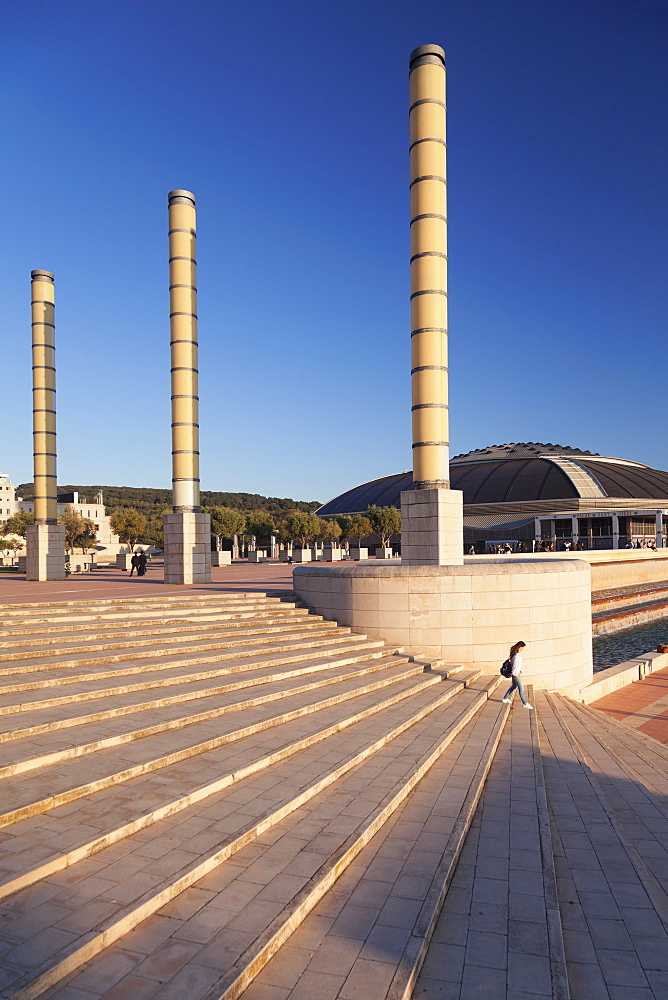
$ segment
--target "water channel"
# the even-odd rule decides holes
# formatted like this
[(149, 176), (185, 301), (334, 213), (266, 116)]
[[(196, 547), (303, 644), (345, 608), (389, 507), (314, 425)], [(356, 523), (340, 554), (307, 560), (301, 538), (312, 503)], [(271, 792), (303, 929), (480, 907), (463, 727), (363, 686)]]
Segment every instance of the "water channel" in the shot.
[(668, 618), (662, 618), (643, 625), (633, 627), (610, 634), (593, 637), (593, 650), (594, 672), (614, 666), (624, 661), (656, 649), (657, 645), (663, 643), (668, 645)]

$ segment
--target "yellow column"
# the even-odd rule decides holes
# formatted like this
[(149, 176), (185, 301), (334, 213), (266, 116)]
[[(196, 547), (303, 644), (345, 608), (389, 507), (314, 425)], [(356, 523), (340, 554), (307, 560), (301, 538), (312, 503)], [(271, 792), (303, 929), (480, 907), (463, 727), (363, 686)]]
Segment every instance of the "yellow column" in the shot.
[(210, 516), (200, 510), (198, 383), (197, 294), (196, 279), (196, 224), (195, 197), (190, 191), (174, 190), (168, 195), (169, 229), (172, 451), (173, 511), (164, 517), (164, 581), (171, 584), (195, 584), (209, 582), (211, 573), (211, 551)]
[(55, 300), (54, 275), (49, 271), (33, 270), (31, 275), (33, 407), (34, 505), (35, 524), (26, 529), (26, 579), (30, 581), (60, 580), (65, 578), (64, 528), (57, 524), (56, 431)]
[(190, 191), (176, 190), (169, 193), (169, 254), (170, 288), (172, 451), (173, 511), (199, 511), (198, 350), (197, 329), (196, 244), (196, 224), (195, 197)]
[(413, 487), (401, 495), (402, 527), (402, 560), (405, 565), (457, 565), (463, 562), (463, 493), (449, 489), (449, 441), (447, 333), (447, 249), (445, 53), (439, 45), (424, 45), (411, 52), (409, 67), (410, 104), (411, 298)]
[(55, 375), (55, 297), (54, 275), (47, 271), (35, 270), (31, 272), (33, 407), (34, 499), (35, 523), (40, 524), (57, 524), (56, 434)]
[(449, 487), (449, 471), (447, 321), (447, 257), (445, 52), (439, 45), (424, 45), (414, 50), (410, 57), (410, 174), (411, 208), (412, 419), (414, 489)]

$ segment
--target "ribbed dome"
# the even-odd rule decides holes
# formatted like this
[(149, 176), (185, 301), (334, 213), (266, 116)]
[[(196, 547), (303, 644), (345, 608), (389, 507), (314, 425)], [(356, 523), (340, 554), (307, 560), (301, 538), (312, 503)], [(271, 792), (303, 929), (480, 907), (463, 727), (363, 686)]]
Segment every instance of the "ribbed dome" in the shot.
[[(668, 506), (668, 472), (662, 472), (636, 462), (601, 456), (574, 448), (551, 444), (527, 443), (497, 445), (456, 456), (450, 464), (451, 488), (463, 491), (465, 505), (590, 498), (655, 499)], [(353, 488), (325, 504), (317, 513), (323, 517), (364, 512), (369, 505), (399, 506), (400, 493), (412, 485), (412, 473), (402, 473), (372, 481)]]

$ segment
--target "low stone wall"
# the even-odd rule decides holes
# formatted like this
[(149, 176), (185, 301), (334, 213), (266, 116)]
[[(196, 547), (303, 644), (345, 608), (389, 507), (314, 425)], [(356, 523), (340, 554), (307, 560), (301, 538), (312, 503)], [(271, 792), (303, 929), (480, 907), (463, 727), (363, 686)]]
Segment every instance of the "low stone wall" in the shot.
[(602, 671), (596, 673), (593, 681), (572, 696), (585, 703), (589, 704), (617, 690), (643, 678), (654, 671), (668, 668), (668, 653), (649, 652), (643, 655), (621, 663)]
[[(668, 548), (652, 552), (645, 550), (624, 550), (609, 550), (526, 554), (521, 556), (510, 555), (502, 557), (511, 560), (551, 561), (576, 559), (587, 563), (591, 568), (591, 583), (593, 591), (603, 590), (668, 580)], [(485, 557), (473, 556), (472, 560)]]
[(402, 566), (398, 561), (338, 566), (298, 566), (294, 572), (294, 588), (303, 602), (315, 611), (366, 634), (432, 658), (478, 667), (496, 674), (512, 643), (521, 640), (527, 643), (525, 677), (536, 687), (566, 692), (578, 691), (592, 681), (591, 596), (589, 567), (579, 560), (506, 558), (502, 557), (473, 557), (460, 566)]

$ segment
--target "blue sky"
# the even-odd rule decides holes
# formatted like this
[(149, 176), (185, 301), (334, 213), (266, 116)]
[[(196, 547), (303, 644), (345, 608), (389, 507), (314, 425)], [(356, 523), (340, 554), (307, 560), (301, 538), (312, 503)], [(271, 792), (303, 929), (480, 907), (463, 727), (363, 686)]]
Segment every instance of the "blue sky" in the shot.
[(254, 3), (33, 0), (4, 7), (0, 54), (3, 204), (0, 276), (3, 377), (0, 397), (1, 467), (16, 483), (31, 480), (30, 270), (41, 267), (56, 272), (59, 482), (165, 487), (170, 485), (167, 191), (192, 189), (198, 200), (202, 488), (325, 500), (359, 482), (410, 468), (407, 62), (412, 47), (434, 41), (448, 52), (450, 372), (452, 455), (492, 443), (528, 440), (567, 444), (668, 468), (665, 402), (668, 367), (666, 324), (668, 2), (661, 0), (424, 0)]

